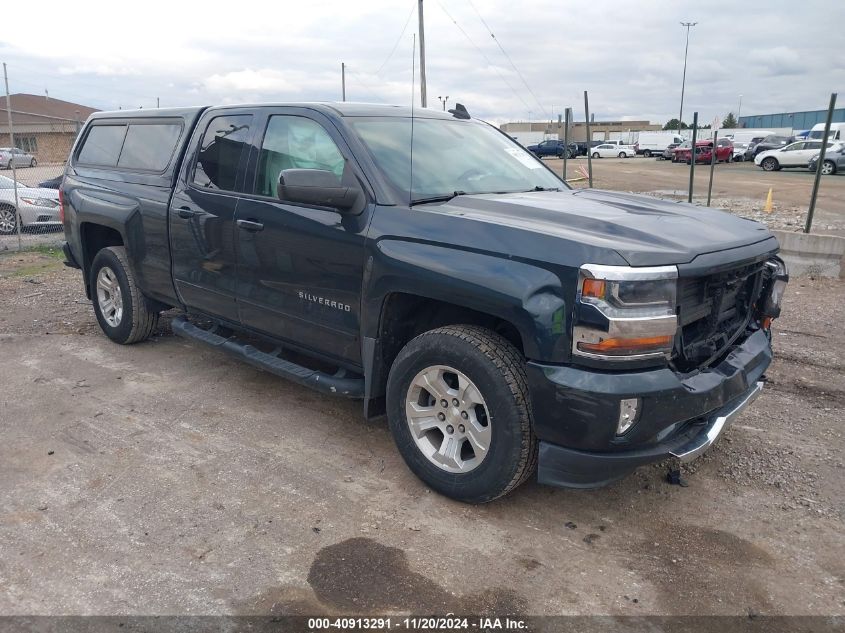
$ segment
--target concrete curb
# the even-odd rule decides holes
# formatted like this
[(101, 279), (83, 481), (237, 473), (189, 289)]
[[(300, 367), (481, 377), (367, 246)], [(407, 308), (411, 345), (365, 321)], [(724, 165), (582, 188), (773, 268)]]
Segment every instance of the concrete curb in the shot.
[(798, 277), (810, 277), (845, 278), (845, 237), (825, 235), (808, 234), (778, 230), (772, 230), (781, 244), (780, 255), (788, 265), (790, 275)]

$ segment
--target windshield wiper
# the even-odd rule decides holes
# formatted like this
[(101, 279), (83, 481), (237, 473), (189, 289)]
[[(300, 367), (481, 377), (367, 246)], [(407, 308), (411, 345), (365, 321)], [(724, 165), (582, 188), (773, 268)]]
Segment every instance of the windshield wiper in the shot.
[(561, 189), (559, 188), (552, 188), (550, 187), (548, 188), (540, 186), (535, 186), (534, 188), (529, 191), (531, 191), (535, 192), (548, 191), (561, 191)]
[(418, 204), (430, 203), (437, 202), (447, 202), (458, 196), (466, 195), (465, 191), (456, 190), (450, 194), (413, 199), (410, 203), (410, 207)]

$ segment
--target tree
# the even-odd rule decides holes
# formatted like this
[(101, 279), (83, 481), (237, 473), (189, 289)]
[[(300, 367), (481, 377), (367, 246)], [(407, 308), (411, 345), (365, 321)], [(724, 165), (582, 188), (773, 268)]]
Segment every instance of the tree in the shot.
[[(679, 124), (678, 126), (679, 120), (676, 118), (671, 119), (664, 125), (663, 130), (675, 130), (679, 129)], [(685, 123), (681, 122), (680, 129), (687, 129), (690, 127)]]
[(722, 127), (728, 129), (734, 129), (739, 127), (738, 121), (734, 115), (733, 112), (729, 112), (729, 113), (725, 118), (722, 123)]

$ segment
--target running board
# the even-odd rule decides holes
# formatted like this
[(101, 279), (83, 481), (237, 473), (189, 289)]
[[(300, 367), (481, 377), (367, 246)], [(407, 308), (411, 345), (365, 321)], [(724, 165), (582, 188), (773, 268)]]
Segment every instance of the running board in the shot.
[(183, 315), (173, 318), (171, 325), (173, 332), (179, 336), (199, 341), (228, 353), (255, 367), (324, 393), (352, 398), (364, 398), (364, 379), (337, 376), (314, 370), (296, 364), (269, 353), (262, 352), (253, 346), (218, 335), (213, 331), (205, 330), (192, 324)]

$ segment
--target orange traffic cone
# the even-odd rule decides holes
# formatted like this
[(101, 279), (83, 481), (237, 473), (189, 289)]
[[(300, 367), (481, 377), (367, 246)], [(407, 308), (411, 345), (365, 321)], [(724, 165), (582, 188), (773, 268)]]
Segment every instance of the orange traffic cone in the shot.
[(773, 203), (772, 188), (770, 188), (765, 202), (764, 211), (767, 213), (771, 213), (773, 210)]

